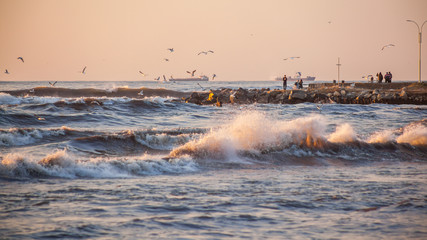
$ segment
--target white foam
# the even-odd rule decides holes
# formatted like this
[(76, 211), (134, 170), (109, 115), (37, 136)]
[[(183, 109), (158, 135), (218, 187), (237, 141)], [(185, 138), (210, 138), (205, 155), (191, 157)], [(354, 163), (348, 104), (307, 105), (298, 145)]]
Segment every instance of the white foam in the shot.
[(424, 126), (420, 124), (415, 124), (404, 128), (403, 131), (402, 135), (401, 135), (395, 140), (399, 143), (408, 143), (415, 146), (419, 145), (423, 145), (423, 146), (427, 145), (427, 127)]
[(19, 104), (21, 103), (21, 99), (16, 97), (12, 96), (11, 95), (6, 93), (0, 92), (0, 105), (12, 105)]
[(238, 151), (253, 151), (258, 152), (272, 150), (281, 150), (294, 144), (311, 147), (320, 146), (325, 140), (324, 136), (326, 127), (322, 116), (315, 115), (290, 121), (273, 120), (267, 117), (266, 115), (256, 111), (248, 111), (239, 115), (229, 124), (217, 129), (212, 129), (211, 132), (205, 135), (201, 139), (191, 141), (184, 145), (173, 150), (170, 155), (176, 157), (188, 154), (194, 154), (198, 156), (215, 156), (221, 158), (232, 159), (236, 157)]
[(185, 173), (198, 171), (197, 164), (190, 159), (182, 158), (169, 161), (164, 160), (157, 156), (146, 155), (130, 157), (102, 157), (83, 159), (70, 153), (65, 149), (59, 150), (47, 155), (40, 160), (21, 154), (8, 154), (4, 156), (0, 156), (0, 174), (12, 177), (34, 177), (47, 176), (65, 178), (121, 178), (132, 177), (136, 175), (156, 175), (166, 173)]
[(166, 150), (170, 150), (174, 147), (181, 145), (189, 141), (190, 141), (191, 134), (180, 134), (176, 136), (174, 136), (162, 133), (160, 134), (151, 134), (143, 132), (134, 132), (129, 130), (129, 133), (133, 133), (135, 136), (135, 140), (143, 145), (147, 146), (154, 149)]
[(328, 140), (329, 142), (336, 143), (340, 143), (353, 142), (358, 141), (358, 140), (357, 136), (350, 124), (346, 123), (337, 127), (335, 132), (329, 135)]
[(391, 130), (386, 130), (378, 132), (377, 132), (370, 136), (366, 142), (369, 143), (383, 143), (392, 142), (396, 137), (395, 131)]
[(169, 97), (165, 97), (153, 96), (151, 97), (147, 97), (142, 100), (156, 103), (163, 104), (164, 104), (171, 101), (172, 100), (177, 98)]
[(45, 137), (50, 136), (54, 136), (65, 135), (65, 132), (68, 128), (64, 126), (59, 129), (48, 130), (30, 129), (11, 128), (8, 130), (0, 131), (0, 146), (20, 146), (30, 144), (35, 142)]

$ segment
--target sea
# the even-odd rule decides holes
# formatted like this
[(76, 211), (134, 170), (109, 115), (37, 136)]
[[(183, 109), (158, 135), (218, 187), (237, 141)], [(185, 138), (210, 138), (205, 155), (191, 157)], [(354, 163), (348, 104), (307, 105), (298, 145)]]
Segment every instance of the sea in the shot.
[[(176, 95), (226, 88), (233, 89), (282, 89), (280, 81), (224, 81), (165, 83), (154, 81), (92, 81), (58, 82), (52, 87), (48, 82), (4, 81), (0, 83), (0, 239), (427, 239), (427, 106), (379, 104), (360, 105), (328, 103), (224, 105), (220, 107), (187, 103)], [(137, 91), (137, 97), (126, 94)], [(108, 93), (121, 93), (110, 97)], [(49, 94), (34, 94), (41, 91)]]

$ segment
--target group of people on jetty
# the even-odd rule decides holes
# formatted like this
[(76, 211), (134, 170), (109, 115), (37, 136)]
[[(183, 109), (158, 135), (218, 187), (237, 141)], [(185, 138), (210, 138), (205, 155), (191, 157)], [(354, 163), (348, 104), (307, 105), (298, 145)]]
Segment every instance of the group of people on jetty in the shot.
[[(378, 83), (382, 83), (383, 79), (385, 83), (391, 83), (392, 79), (392, 75), (391, 72), (385, 72), (387, 73), (383, 76), (381, 72), (380, 72), (376, 74), (376, 76)], [(373, 77), (373, 76), (371, 76), (370, 81), (372, 84), (374, 80)]]
[[(303, 89), (303, 80), (301, 79), (297, 80), (296, 80), (294, 84), (294, 89)], [(287, 86), (287, 78), (286, 73), (283, 78), (283, 89), (286, 90)]]

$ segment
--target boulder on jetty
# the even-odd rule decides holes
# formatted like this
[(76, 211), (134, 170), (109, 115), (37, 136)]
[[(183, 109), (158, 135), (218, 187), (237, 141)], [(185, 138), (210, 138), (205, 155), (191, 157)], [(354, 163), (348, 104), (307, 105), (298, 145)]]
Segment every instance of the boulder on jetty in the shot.
[(282, 90), (276, 89), (272, 90), (268, 89), (246, 89), (240, 88), (236, 90), (227, 88), (216, 90), (211, 90), (208, 92), (193, 92), (189, 97), (185, 98), (185, 102), (201, 105), (213, 105), (218, 103), (225, 104), (251, 104), (255, 103), (270, 104), (293, 104), (306, 102), (319, 103), (361, 104), (383, 103), (386, 104), (408, 104), (427, 105), (427, 85), (424, 83), (386, 83), (382, 84), (360, 83), (347, 83), (345, 84), (310, 84), (308, 88), (303, 90)]

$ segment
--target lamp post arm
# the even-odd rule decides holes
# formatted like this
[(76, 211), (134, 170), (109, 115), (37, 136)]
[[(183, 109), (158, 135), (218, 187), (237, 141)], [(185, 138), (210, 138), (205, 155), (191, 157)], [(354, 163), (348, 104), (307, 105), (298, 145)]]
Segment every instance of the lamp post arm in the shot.
[[(418, 30), (418, 32), (421, 32), (419, 25), (414, 21), (412, 20), (406, 20), (407, 22), (411, 22), (415, 24), (417, 26)], [(424, 26), (425, 21), (423, 24)]]
[(421, 28), (420, 32), (422, 32), (422, 29), (425, 23), (427, 23), (427, 19), (426, 22), (425, 20), (421, 26)]

